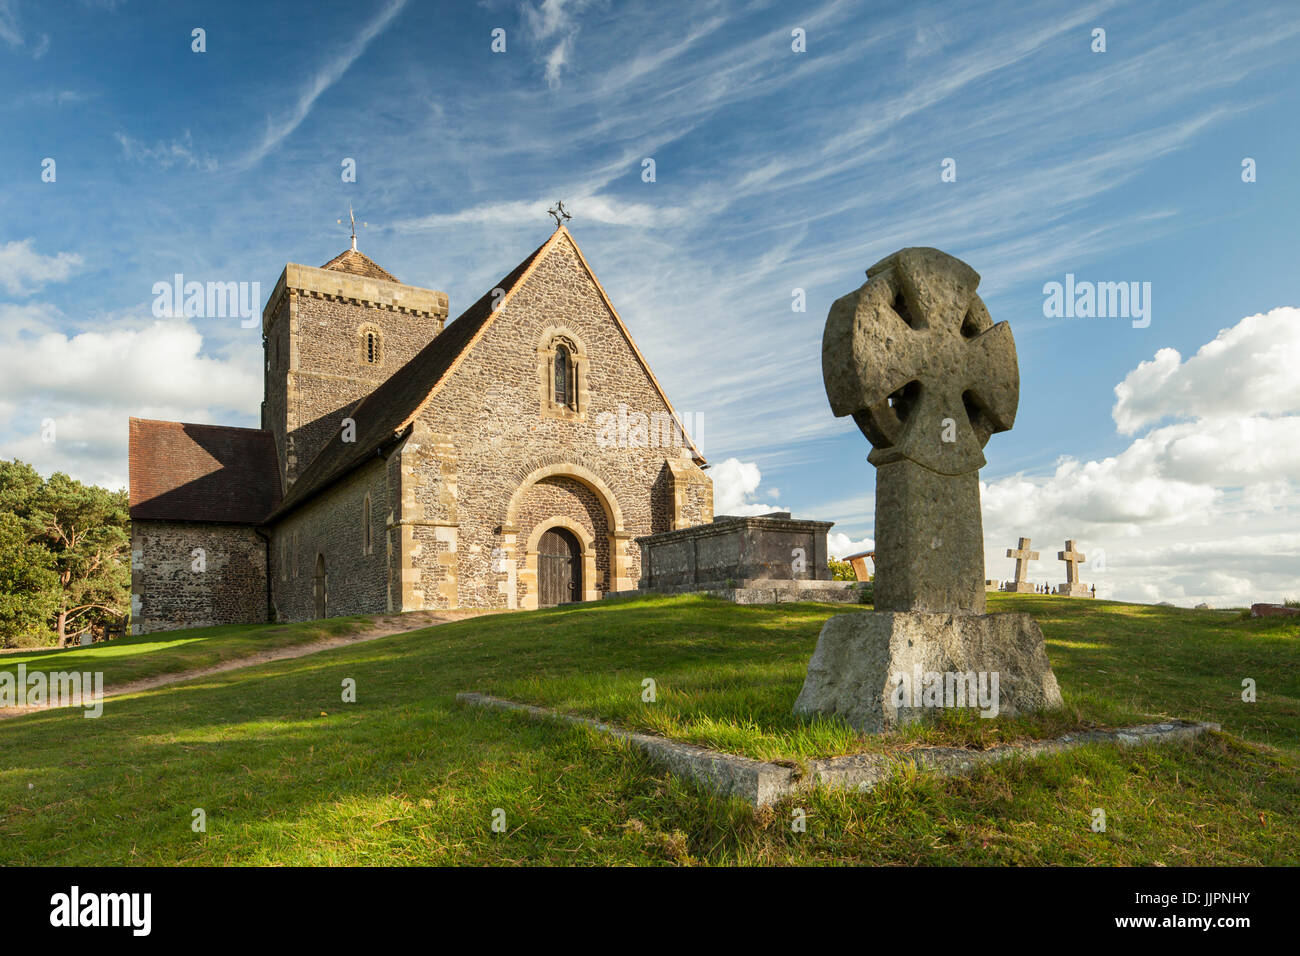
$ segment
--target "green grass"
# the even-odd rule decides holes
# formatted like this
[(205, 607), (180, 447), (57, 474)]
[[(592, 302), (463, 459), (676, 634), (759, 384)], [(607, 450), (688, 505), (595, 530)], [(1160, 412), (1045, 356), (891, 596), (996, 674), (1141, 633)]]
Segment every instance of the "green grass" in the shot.
[[(1221, 722), (1227, 731), (1264, 743), (1300, 741), (1298, 623), (1281, 625), (1242, 620), (1236, 612), (1205, 612), (1063, 598), (990, 595), (991, 611), (1031, 611), (1044, 629), (1051, 658), (1068, 706), (1063, 710), (1015, 719), (985, 720), (970, 712), (948, 712), (937, 723), (896, 734), (863, 737), (838, 722), (797, 718), (790, 712), (827, 609), (816, 605), (735, 607), (722, 602), (694, 599), (688, 628), (669, 642), (653, 632), (662, 625), (649, 606), (633, 604), (621, 628), (628, 645), (595, 668), (539, 667), (516, 679), (484, 675), (477, 689), (509, 698), (606, 719), (624, 726), (756, 758), (796, 760), (870, 750), (889, 751), (925, 743), (985, 748), (1012, 740), (1055, 736), (1071, 730), (1121, 726), (1166, 716)], [(1240, 698), (1243, 677), (1254, 678), (1263, 699), (1245, 706)], [(641, 703), (641, 681), (655, 679), (657, 702)], [(747, 652), (737, 654), (738, 638)]]
[(374, 620), (364, 617), (347, 617), (293, 624), (267, 625), (233, 625), (166, 632), (130, 637), (83, 647), (33, 649), (0, 655), (0, 672), (16, 673), (19, 664), (25, 664), (28, 670), (103, 672), (104, 686), (109, 688), (140, 680), (207, 668), (272, 650), (292, 647), (373, 629)]
[[(41, 712), (0, 722), (0, 864), (497, 864), (530, 863), (1209, 864), (1296, 863), (1300, 854), (1300, 627), (1283, 619), (1243, 620), (1239, 615), (1032, 596), (996, 596), (991, 611), (1030, 610), (1041, 622), (1068, 707), (1063, 713), (1034, 720), (954, 721), (869, 741), (830, 721), (804, 723), (789, 715), (822, 621), (846, 608), (811, 604), (744, 607), (693, 597), (638, 600), (474, 619), (188, 681), (110, 703), (97, 721), (73, 711)], [(807, 793), (763, 813), (711, 797), (669, 776), (626, 747), (590, 730), (458, 706), (453, 695), (466, 689), (548, 704), (758, 757), (795, 757), (938, 741), (979, 746), (1071, 727), (1129, 722), (1148, 714), (1219, 721), (1226, 731), (1189, 743), (1129, 751), (1096, 745), (1048, 758), (999, 764), (955, 780), (905, 774), (870, 794)], [(137, 665), (158, 668), (171, 653), (238, 636), (214, 632), (207, 638), (137, 652)], [(808, 813), (808, 832), (793, 833), (788, 822), (796, 805)], [(357, 704), (339, 701), (344, 678), (357, 681)], [(1257, 681), (1259, 702), (1240, 701), (1244, 677)], [(641, 703), (643, 679), (656, 680), (658, 703)], [(193, 808), (207, 811), (207, 833), (191, 831)], [(491, 833), (493, 809), (505, 809), (507, 833)], [(1095, 807), (1107, 811), (1107, 832), (1089, 829)], [(67, 669), (75, 649), (41, 664)]]

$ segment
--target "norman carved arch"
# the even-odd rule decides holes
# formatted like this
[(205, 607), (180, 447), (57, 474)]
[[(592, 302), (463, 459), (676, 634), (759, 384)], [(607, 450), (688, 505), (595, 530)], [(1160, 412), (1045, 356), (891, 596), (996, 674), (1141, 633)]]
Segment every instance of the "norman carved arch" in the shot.
[[(561, 527), (573, 533), (581, 544), (582, 576), (582, 600), (597, 600), (605, 578), (597, 576), (597, 550), (605, 550), (605, 541), (598, 543), (594, 535), (572, 518), (561, 515), (546, 516), (530, 529), (525, 540), (519, 540), (520, 529), (517, 525), (521, 505), (528, 493), (537, 483), (550, 478), (565, 478), (582, 485), (594, 495), (603, 511), (608, 532), (608, 586), (614, 591), (630, 589), (636, 585), (627, 578), (631, 562), (626, 550), (631, 536), (625, 531), (622, 510), (612, 490), (592, 469), (569, 460), (530, 465), (510, 498), (500, 530), (502, 552), (505, 559), (500, 586), (506, 597), (507, 607), (535, 608), (539, 606), (538, 545), (547, 530)], [(514, 569), (522, 562), (516, 582)]]
[(524, 495), (531, 486), (543, 479), (553, 477), (569, 477), (587, 486), (598, 496), (604, 509), (612, 532), (621, 534), (624, 530), (622, 511), (612, 491), (594, 471), (580, 464), (566, 460), (536, 466), (521, 479), (507, 506), (503, 527), (513, 527), (517, 521), (519, 505)]

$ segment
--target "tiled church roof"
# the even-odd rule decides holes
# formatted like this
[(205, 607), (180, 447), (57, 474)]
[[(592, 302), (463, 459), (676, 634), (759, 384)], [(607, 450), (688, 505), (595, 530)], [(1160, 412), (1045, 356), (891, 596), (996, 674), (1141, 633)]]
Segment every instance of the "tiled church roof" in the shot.
[(321, 268), (327, 270), (343, 272), (396, 283), (400, 282), (396, 277), (378, 265), (371, 259), (354, 248), (350, 248), (324, 264)]
[(279, 467), (272, 433), (263, 430), (131, 418), (129, 443), (130, 515), (133, 520), (189, 521), (258, 524), (274, 510), (280, 501)]
[(351, 470), (404, 430), (430, 393), (472, 343), (493, 313), (494, 300), (504, 304), (538, 257), (564, 230), (555, 233), (440, 333), (405, 365), (353, 408), (347, 415), (356, 422), (356, 441), (345, 443), (336, 438), (326, 444), (291, 487), (275, 516), (289, 511)]

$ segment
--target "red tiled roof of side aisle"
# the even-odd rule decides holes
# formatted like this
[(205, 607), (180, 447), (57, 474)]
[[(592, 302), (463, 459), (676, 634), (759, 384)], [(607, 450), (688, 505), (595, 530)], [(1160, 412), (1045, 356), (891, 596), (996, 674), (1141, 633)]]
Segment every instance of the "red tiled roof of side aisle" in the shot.
[(337, 271), (398, 283), (399, 279), (381, 267), (368, 257), (354, 249), (348, 249), (325, 264), (321, 268), (326, 270)]
[(130, 514), (133, 520), (163, 520), (258, 524), (280, 504), (281, 492), (278, 462), (272, 433), (264, 430), (130, 418), (129, 446)]

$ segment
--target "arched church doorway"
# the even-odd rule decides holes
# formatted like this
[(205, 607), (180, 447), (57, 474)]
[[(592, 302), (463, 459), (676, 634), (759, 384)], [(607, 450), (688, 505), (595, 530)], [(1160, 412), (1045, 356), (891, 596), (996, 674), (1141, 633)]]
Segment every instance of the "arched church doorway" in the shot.
[(543, 533), (538, 543), (538, 576), (539, 606), (546, 607), (581, 600), (583, 595), (582, 574), (582, 553), (581, 546), (576, 536), (565, 527), (552, 527)]
[(315, 618), (321, 619), (326, 617), (326, 595), (327, 579), (325, 565), (325, 560), (322, 554), (318, 554), (316, 562), (314, 584)]

